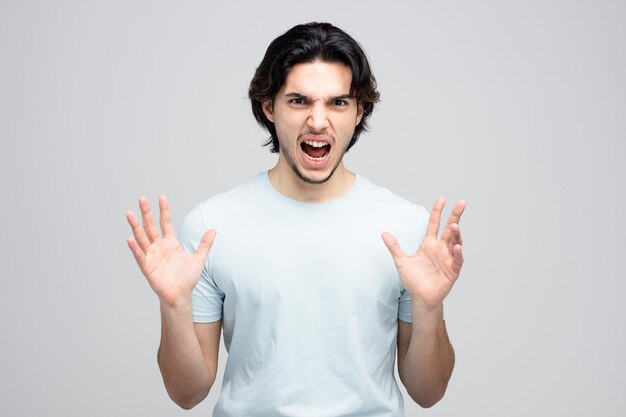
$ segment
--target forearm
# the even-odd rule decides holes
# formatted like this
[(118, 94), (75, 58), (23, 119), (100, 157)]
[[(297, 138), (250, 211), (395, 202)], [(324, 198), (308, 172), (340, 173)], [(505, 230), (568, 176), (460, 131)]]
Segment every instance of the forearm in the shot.
[(205, 398), (214, 382), (216, 371), (208, 369), (198, 339), (194, 330), (191, 303), (191, 298), (172, 306), (161, 301), (161, 341), (157, 357), (161, 373), (168, 393), (172, 400), (183, 408), (188, 409), (193, 407)]
[(430, 407), (440, 400), (444, 394), (453, 369), (455, 360), (454, 351), (449, 341), (443, 318), (443, 306), (441, 305), (433, 309), (426, 308), (415, 301), (412, 306), (412, 316), (411, 337), (408, 349), (403, 361), (400, 365), (400, 376), (410, 396), (419, 404), (424, 407)]

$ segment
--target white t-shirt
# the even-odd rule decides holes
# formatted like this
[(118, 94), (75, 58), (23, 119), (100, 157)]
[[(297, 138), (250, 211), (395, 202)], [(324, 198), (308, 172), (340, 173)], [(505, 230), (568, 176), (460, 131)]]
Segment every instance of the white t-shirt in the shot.
[(410, 295), (404, 290), (391, 257), (381, 238), (382, 231), (394, 233), (406, 253), (415, 253), (423, 238), (428, 220), (428, 212), (359, 176), (347, 194), (329, 203), (304, 203), (287, 198), (274, 189), (265, 172), (251, 180), (196, 206), (186, 218), (180, 232), (180, 240), (187, 251), (195, 251), (203, 232), (212, 227), (218, 232), (199, 282), (193, 292), (193, 321), (204, 323), (222, 319), (225, 346), (229, 353), (220, 398), (213, 412), (214, 417), (252, 416), (361, 416), (403, 416), (403, 401), (394, 376), (397, 329), (397, 320), (411, 321)]

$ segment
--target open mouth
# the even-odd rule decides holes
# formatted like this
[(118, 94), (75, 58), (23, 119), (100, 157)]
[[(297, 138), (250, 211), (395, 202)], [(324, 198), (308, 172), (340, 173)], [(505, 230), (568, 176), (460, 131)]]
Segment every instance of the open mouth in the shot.
[(330, 150), (331, 146), (327, 143), (322, 141), (314, 141), (308, 140), (302, 142), (300, 146), (304, 153), (307, 158), (313, 161), (319, 162), (324, 160), (328, 154)]

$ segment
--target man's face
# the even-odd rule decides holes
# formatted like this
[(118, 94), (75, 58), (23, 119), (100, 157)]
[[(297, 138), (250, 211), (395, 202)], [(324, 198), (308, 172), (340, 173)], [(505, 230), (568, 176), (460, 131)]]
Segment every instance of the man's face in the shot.
[(358, 106), (356, 99), (349, 94), (352, 77), (351, 68), (339, 63), (316, 62), (297, 64), (290, 70), (282, 87), (272, 101), (263, 102), (263, 110), (268, 119), (274, 123), (280, 146), (280, 155), (291, 168), (296, 176), (306, 183), (319, 184), (326, 182), (341, 163), (344, 154), (363, 113), (362, 106)]

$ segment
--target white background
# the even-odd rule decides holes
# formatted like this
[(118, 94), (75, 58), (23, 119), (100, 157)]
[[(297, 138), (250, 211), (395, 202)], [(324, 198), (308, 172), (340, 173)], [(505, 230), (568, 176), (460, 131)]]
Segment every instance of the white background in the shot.
[[(407, 415), (462, 416), (620, 415), (626, 412), (624, 273), (625, 194), (626, 84), (626, 5), (620, 1), (321, 1), (223, 2), (201, 1), (0, 1), (0, 274), (0, 414), (4, 416), (210, 415), (220, 388), (190, 413), (180, 410), (166, 396), (155, 360), (159, 336), (158, 301), (137, 269), (125, 242), (129, 230), (123, 215), (143, 193), (154, 203), (161, 192), (170, 196), (176, 226), (193, 205), (272, 166), (276, 157), (260, 146), (268, 136), (254, 123), (246, 97), (248, 84), (270, 41), (297, 23), (327, 20), (349, 32), (366, 48), (383, 98), (371, 120), (371, 128), (347, 156), (348, 167), (428, 209), (438, 195), (469, 201), (462, 225), (466, 266), (445, 305), (448, 329), (457, 353), (457, 365), (445, 398), (431, 410), (421, 410), (406, 397)], [(222, 347), (219, 371), (223, 371), (226, 355)]]

